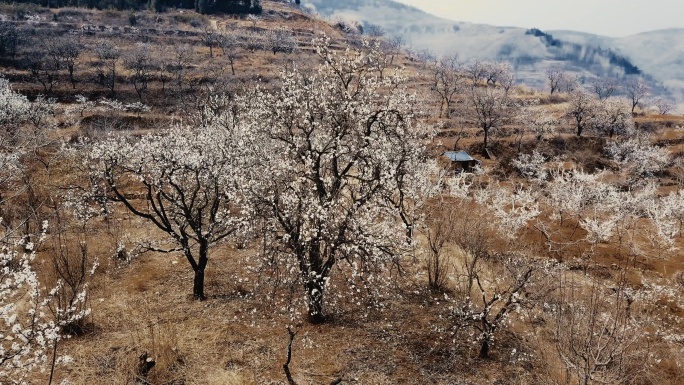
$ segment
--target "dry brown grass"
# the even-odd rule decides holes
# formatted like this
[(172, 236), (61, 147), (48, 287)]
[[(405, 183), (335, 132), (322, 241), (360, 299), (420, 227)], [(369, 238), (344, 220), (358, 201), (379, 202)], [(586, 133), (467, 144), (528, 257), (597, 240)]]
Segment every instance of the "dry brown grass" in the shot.
[[(279, 383), (285, 380), (281, 366), (285, 359), (287, 335), (283, 326), (291, 322), (262, 298), (240, 298), (224, 291), (230, 287), (231, 262), (239, 253), (224, 250), (214, 253), (207, 272), (212, 288), (222, 288), (223, 292), (211, 291), (209, 300), (203, 303), (190, 301), (189, 291), (191, 275), (186, 266), (171, 265), (165, 255), (149, 255), (103, 277), (98, 289), (92, 293), (94, 319), (97, 329), (93, 334), (68, 341), (63, 349), (75, 357), (75, 366), (59, 371), (60, 377), (67, 377), (75, 384), (101, 383), (106, 384), (127, 383), (135, 374), (138, 356), (146, 352), (158, 362), (148, 378), (153, 383), (217, 384), (222, 383), (248, 384)], [(428, 378), (446, 384), (448, 378), (460, 378), (464, 362), (469, 361), (485, 371), (489, 364), (472, 361), (476, 351), (464, 351), (465, 357), (454, 357), (448, 342), (434, 339), (431, 330), (432, 312), (440, 307), (431, 298), (412, 294), (410, 298), (392, 301), (389, 310), (363, 322), (350, 314), (325, 325), (315, 326), (298, 323), (291, 367), (298, 383), (329, 383), (338, 378), (369, 384), (417, 384)], [(154, 266), (165, 279), (148, 281), (146, 292), (140, 293), (132, 283), (139, 280), (136, 271), (146, 264)], [(487, 379), (504, 378), (502, 374), (492, 373)]]
[[(113, 222), (93, 221), (88, 238), (90, 250), (102, 265), (91, 286), (90, 299), (94, 329), (91, 333), (65, 341), (59, 350), (74, 356), (74, 365), (58, 368), (58, 381), (67, 378), (74, 384), (133, 384), (140, 355), (147, 352), (156, 362), (147, 379), (151, 384), (284, 384), (283, 364), (287, 350), (286, 324), (298, 329), (290, 367), (298, 384), (328, 384), (339, 378), (343, 384), (549, 384), (563, 378), (562, 365), (555, 354), (548, 313), (535, 318), (516, 318), (509, 329), (498, 339), (490, 360), (480, 360), (470, 332), (452, 335), (437, 329), (448, 326), (443, 318), (447, 307), (443, 297), (427, 290), (425, 263), (421, 258), (406, 261), (406, 275), (398, 281), (384, 311), (374, 311), (365, 319), (357, 308), (342, 300), (344, 309), (325, 325), (308, 325), (300, 319), (291, 320), (278, 302), (266, 298), (266, 291), (253, 288), (263, 278), (247, 267), (254, 267), (255, 247), (238, 250), (226, 245), (212, 250), (207, 271), (207, 302), (193, 302), (191, 296), (192, 271), (182, 255), (147, 253), (127, 263), (113, 258), (116, 245), (130, 234), (132, 238), (162, 238), (157, 230), (119, 209)], [(277, 28), (283, 25), (298, 31), (303, 48), (291, 55), (245, 51), (236, 65), (236, 76), (231, 78), (238, 86), (258, 77), (268, 86), (275, 85), (277, 72), (290, 61), (314, 63), (308, 44), (312, 36), (325, 33), (337, 40), (343, 37), (334, 27), (302, 14), (284, 3), (264, 1), (267, 11), (257, 28)], [(591, 266), (575, 273), (612, 281), (623, 274), (628, 285), (638, 289), (646, 280), (680, 287), (684, 253), (668, 254), (666, 258), (638, 258), (636, 265), (624, 258), (624, 249), (604, 243), (591, 256)], [(542, 144), (549, 154), (564, 153), (569, 163), (578, 164), (588, 155), (599, 157), (599, 138), (575, 139), (571, 133), (564, 133)], [(517, 238), (515, 246), (528, 252), (569, 261), (583, 254), (589, 246), (579, 242), (557, 254), (549, 253), (540, 232), (531, 229)], [(436, 112), (423, 66), (402, 56), (399, 61), (405, 68), (423, 106)], [(683, 118), (668, 116), (640, 117), (638, 122), (655, 124), (661, 141), (684, 141), (684, 133), (666, 128), (667, 121), (679, 125)], [(654, 371), (663, 375), (651, 384), (679, 384), (684, 375), (673, 359), (664, 359)], [(92, 23), (126, 23), (125, 14), (78, 10), (82, 19)], [(171, 12), (158, 18), (160, 28), (195, 30), (179, 12)], [(441, 139), (443, 148), (453, 148), (456, 140), (453, 136), (464, 124), (455, 118), (447, 121)], [(577, 241), (584, 235), (571, 220), (553, 229), (567, 242)], [(163, 126), (177, 109), (162, 104), (144, 118)], [(465, 135), (458, 143), (459, 148), (475, 148), (482, 141), (479, 130), (466, 125)], [(240, 18), (216, 18), (218, 29), (247, 29), (252, 23)], [(658, 315), (684, 317), (680, 305), (663, 296)], [(199, 74), (208, 67), (208, 47), (198, 47), (193, 63)], [(515, 155), (512, 137), (495, 138), (502, 158)], [(461, 270), (465, 254), (455, 246), (447, 252), (457, 274)], [(199, 44), (196, 37), (185, 39), (156, 37), (152, 44), (171, 46), (180, 42)], [(99, 85), (83, 82), (76, 91), (98, 96), (106, 94)], [(94, 77), (93, 56), (83, 56), (79, 63), (85, 77)], [(561, 112), (563, 99), (551, 100), (542, 107), (557, 115)], [(116, 96), (136, 100), (131, 86), (121, 83)], [(456, 274), (448, 282), (447, 295), (460, 295)], [(460, 219), (470, 222), (478, 207), (465, 207)], [(137, 39), (126, 36), (116, 40), (126, 51)], [(492, 251), (503, 251), (512, 245), (499, 239), (493, 242)], [(501, 160), (484, 160), (485, 168), (501, 168)], [(71, 170), (69, 165), (61, 165), (55, 174), (65, 178)], [(139, 13), (139, 24), (155, 16), (147, 12)], [(160, 98), (159, 84), (152, 84), (152, 98)], [(663, 357), (677, 346), (658, 346)], [(60, 132), (66, 137), (75, 134), (76, 126)], [(524, 359), (512, 359), (513, 350), (525, 353)], [(17, 88), (34, 91), (37, 86), (24, 83)], [(136, 134), (154, 128), (141, 124)], [(523, 138), (527, 146), (535, 146), (531, 138)], [(501, 174), (522, 184), (516, 176)], [(529, 91), (525, 98), (540, 97)], [(681, 326), (672, 326), (673, 331), (681, 333)], [(644, 255), (654, 255), (654, 250), (646, 249)], [(682, 238), (677, 240), (677, 246), (684, 246)], [(250, 279), (237, 283), (235, 277)], [(54, 185), (65, 184), (61, 178)]]
[[(286, 325), (294, 325), (299, 331), (294, 343), (291, 368), (299, 384), (326, 384), (340, 378), (345, 382), (364, 384), (549, 384), (552, 378), (561, 379), (563, 372), (551, 344), (550, 319), (515, 319), (510, 330), (502, 333), (489, 361), (480, 361), (469, 334), (452, 336), (435, 330), (445, 322), (439, 317), (445, 310), (441, 298), (426, 290), (425, 266), (422, 260), (406, 261), (407, 276), (399, 284), (396, 298), (389, 300), (385, 311), (363, 320), (350, 308), (325, 325), (307, 325), (298, 320), (292, 321), (260, 292), (251, 293), (258, 277), (245, 269), (247, 257), (256, 253), (256, 249), (237, 250), (227, 246), (215, 249), (211, 254), (207, 274), (208, 301), (193, 302), (190, 295), (192, 274), (187, 262), (179, 255), (145, 254), (127, 264), (113, 261), (112, 254), (121, 227), (134, 236), (160, 237), (150, 226), (118, 211), (123, 220), (119, 225), (94, 223), (91, 239), (103, 266), (91, 292), (94, 332), (66, 341), (60, 349), (74, 357), (73, 366), (58, 369), (58, 379), (67, 378), (74, 384), (129, 384), (135, 378), (139, 355), (147, 352), (157, 363), (147, 379), (154, 384), (277, 384), (285, 381), (282, 369), (287, 347)], [(642, 263), (635, 269), (616, 258), (617, 250), (611, 245), (602, 245), (594, 255), (589, 275), (614, 280), (618, 272), (611, 265), (629, 269), (626, 280), (633, 288), (642, 285), (644, 277), (653, 279), (664, 273), (673, 274), (681, 270), (682, 256)], [(544, 252), (543, 240), (538, 233), (531, 231), (518, 238), (517, 243), (528, 251)], [(658, 373), (666, 373), (659, 383), (674, 384), (681, 375), (674, 362), (663, 361), (658, 368)], [(664, 297), (657, 307), (669, 316), (684, 317), (678, 304)], [(557, 231), (568, 240), (577, 240), (582, 237), (574, 222), (568, 221)], [(455, 266), (462, 265), (463, 255), (456, 248), (448, 254)], [(512, 360), (513, 350), (525, 353), (524, 359)], [(467, 213), (478, 211), (477, 207), (467, 207), (463, 220), (472, 220)], [(567, 258), (582, 254), (578, 244), (578, 250), (567, 250)], [(234, 275), (249, 279), (249, 284), (235, 283)], [(450, 291), (458, 287), (453, 278), (449, 283)], [(495, 248), (504, 246), (504, 242), (496, 241)]]

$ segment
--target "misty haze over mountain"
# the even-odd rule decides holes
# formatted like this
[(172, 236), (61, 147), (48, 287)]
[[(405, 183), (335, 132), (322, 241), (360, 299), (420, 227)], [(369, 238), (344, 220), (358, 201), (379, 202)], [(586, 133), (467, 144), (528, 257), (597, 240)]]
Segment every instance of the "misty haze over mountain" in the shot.
[(504, 60), (512, 63), (520, 82), (535, 88), (545, 88), (544, 68), (560, 67), (585, 79), (597, 77), (618, 77), (640, 75), (647, 79), (655, 93), (671, 94), (680, 100), (684, 91), (684, 29), (671, 29), (655, 31), (619, 38), (615, 38), (574, 31), (542, 31), (528, 27), (502, 27), (449, 20), (426, 13), (416, 8), (389, 0), (303, 0), (302, 5), (329, 18), (342, 18), (360, 21), (366, 26), (373, 24), (380, 26), (390, 35), (403, 37), (408, 46), (415, 50), (429, 50), (439, 55), (457, 53), (464, 62), (479, 60)]

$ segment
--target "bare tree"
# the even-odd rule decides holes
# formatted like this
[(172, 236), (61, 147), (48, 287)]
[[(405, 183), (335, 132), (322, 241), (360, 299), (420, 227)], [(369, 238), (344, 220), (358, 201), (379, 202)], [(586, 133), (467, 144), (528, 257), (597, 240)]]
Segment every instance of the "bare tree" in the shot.
[(589, 92), (581, 88), (576, 90), (572, 93), (568, 108), (565, 115), (574, 120), (576, 128), (576, 135), (579, 137), (589, 125), (595, 114), (597, 105), (596, 100)]
[(544, 266), (535, 261), (519, 255), (496, 255), (495, 260), (485, 261), (482, 257), (465, 252), (461, 271), (460, 290), (465, 296), (463, 300), (455, 300), (449, 317), (455, 325), (455, 329), (468, 325), (472, 326), (475, 332), (474, 338), (479, 345), (479, 358), (487, 359), (494, 344), (499, 331), (505, 328), (509, 323), (511, 316), (525, 307), (532, 306), (537, 298), (544, 296), (549, 290), (549, 272), (541, 271)]
[(262, 19), (258, 16), (253, 14), (249, 14), (246, 19), (252, 23), (251, 29), (254, 31), (258, 30), (257, 29), (257, 23), (261, 21)]
[(209, 47), (210, 53), (210, 58), (213, 58), (213, 48), (219, 45), (219, 36), (213, 27), (209, 24), (205, 24), (202, 28), (202, 40), (205, 46)]
[(384, 36), (382, 37), (372, 37), (366, 40), (366, 45), (359, 37), (355, 43), (355, 46), (370, 52), (370, 51), (374, 50), (381, 53), (381, 59), (375, 63), (373, 70), (377, 71), (380, 77), (383, 78), (387, 68), (393, 65), (395, 56), (399, 54), (401, 47), (404, 43), (402, 37), (390, 37)]
[(595, 278), (590, 281), (588, 287), (583, 286), (580, 279), (575, 280), (570, 273), (566, 273), (564, 278), (560, 280), (559, 301), (552, 309), (554, 314), (556, 350), (566, 369), (566, 383), (575, 383), (579, 385), (632, 383), (636, 376), (646, 368), (652, 357), (649, 353), (650, 345), (647, 333), (644, 333), (645, 326), (632, 310), (634, 298), (625, 286), (624, 279), (615, 287), (609, 288), (602, 285)]
[(172, 59), (168, 68), (172, 71), (175, 82), (178, 100), (183, 100), (186, 86), (186, 80), (188, 67), (191, 61), (194, 51), (193, 47), (187, 44), (181, 44), (174, 47)]
[(463, 90), (465, 79), (462, 74), (461, 70), (461, 66), (457, 55), (441, 57), (435, 65), (432, 72), (432, 89), (440, 96), (440, 106), (439, 117), (442, 117), (442, 113), (446, 109), (445, 117), (449, 118), (452, 105), (457, 94)]
[(0, 57), (13, 57), (16, 55), (20, 40), (21, 33), (12, 22), (6, 21), (0, 21)]
[(650, 91), (648, 87), (644, 82), (637, 78), (633, 78), (626, 80), (622, 87), (627, 96), (631, 101), (631, 111), (633, 115), (635, 109), (641, 102), (645, 97), (647, 97)]
[(385, 55), (384, 59), (386, 66), (392, 66), (394, 63), (395, 57), (399, 55), (402, 49), (406, 43), (404, 37), (400, 35), (395, 35), (381, 40), (380, 45), (381, 50)]
[(514, 117), (517, 109), (515, 101), (511, 97), (505, 89), (489, 86), (481, 87), (474, 84), (468, 92), (468, 112), (472, 119), (476, 122), (478, 127), (483, 130), (484, 138), (483, 142), (485, 151), (488, 149), (488, 140), (492, 130), (496, 129), (510, 122)]
[(109, 88), (111, 94), (114, 94), (117, 74), (117, 66), (121, 53), (118, 47), (112, 43), (106, 40), (101, 40), (96, 43), (95, 52), (99, 61), (100, 67), (99, 82)]
[(520, 109), (517, 115), (517, 119), (521, 127), (520, 129), (523, 133), (528, 132), (534, 134), (538, 143), (546, 137), (554, 133), (555, 133), (558, 122), (552, 114), (536, 105), (537, 103), (527, 105)]
[(621, 135), (633, 133), (634, 127), (634, 123), (632, 114), (629, 109), (629, 103), (626, 99), (613, 99), (605, 100), (597, 105), (596, 111), (593, 124), (594, 128), (600, 133), (606, 134), (611, 138), (617, 134)]
[(374, 38), (380, 38), (385, 36), (386, 35), (386, 31), (380, 26), (375, 24), (368, 24), (364, 30), (364, 33), (368, 36)]
[(615, 79), (609, 78), (596, 78), (592, 83), (592, 88), (594, 92), (598, 96), (599, 100), (604, 100), (608, 98), (613, 95), (615, 91), (619, 88), (619, 83)]
[(514, 82), (514, 78), (513, 71), (510, 64), (506, 62), (485, 62), (486, 75), (485, 75), (487, 84), (494, 85), (498, 84), (508, 91)]
[(58, 82), (61, 65), (60, 61), (48, 50), (50, 49), (37, 48), (26, 53), (26, 57), (29, 69), (34, 79), (43, 86), (43, 91), (47, 94), (51, 94), (53, 88)]
[(161, 90), (164, 95), (166, 95), (167, 88), (167, 84), (173, 80), (174, 74), (173, 58), (169, 48), (167, 47), (157, 47), (153, 49), (151, 65), (154, 73), (154, 78), (161, 83)]
[(143, 98), (147, 91), (149, 82), (151, 78), (154, 66), (152, 54), (150, 47), (144, 44), (137, 46), (124, 57), (124, 65), (129, 69), (133, 71), (131, 81), (138, 95), (140, 102), (143, 102)]
[(259, 50), (268, 49), (268, 43), (266, 42), (266, 38), (262, 32), (256, 31), (250, 31), (239, 36), (241, 46), (246, 49), (252, 52)]
[(229, 33), (221, 34), (218, 37), (220, 46), (222, 50), (223, 55), (229, 63), (231, 70), (232, 75), (235, 75), (235, 63), (240, 57), (241, 44), (241, 40), (236, 34), (232, 32), (227, 32)]
[(564, 71), (558, 68), (551, 68), (546, 71), (546, 75), (549, 87), (550, 87), (550, 94), (553, 95), (557, 91), (561, 91), (563, 84), (564, 79), (565, 80), (566, 76)]
[(436, 62), (436, 56), (432, 51), (426, 49), (420, 50), (417, 54), (418, 60), (422, 61), (423, 67), (424, 69), (427, 64), (437, 63)]
[(74, 75), (76, 61), (83, 51), (83, 47), (77, 39), (70, 35), (69, 35), (56, 39), (52, 44), (50, 51), (51, 55), (55, 57), (55, 60), (61, 63), (61, 67), (67, 70), (72, 87), (72, 89), (76, 89), (76, 83)]
[(566, 74), (561, 83), (561, 88), (564, 92), (569, 93), (574, 92), (580, 85), (580, 79), (579, 75), (572, 75)]
[(676, 107), (673, 101), (668, 98), (664, 97), (658, 97), (650, 101), (650, 103), (656, 110), (660, 115), (664, 115), (669, 114), (672, 110)]
[[(60, 309), (75, 307), (79, 314), (87, 309), (87, 297), (79, 298), (85, 292), (98, 264), (96, 260), (90, 253), (88, 235), (92, 229), (87, 225), (92, 216), (82, 216), (76, 215), (69, 219), (63, 211), (63, 207), (69, 205), (68, 199), (60, 199), (56, 197), (47, 203), (52, 214), (52, 219), (50, 223), (51, 240), (47, 243), (48, 255), (55, 274), (53, 285), (60, 288), (55, 293), (55, 299), (49, 308), (56, 319), (64, 316), (60, 313)], [(74, 320), (65, 320), (66, 325), (65, 330), (77, 334), (85, 333), (85, 317)]]
[(487, 79), (488, 70), (488, 66), (487, 62), (483, 62), (478, 60), (465, 67), (465, 72), (472, 82), (476, 84), (481, 82)]
[(273, 30), (269, 30), (266, 34), (266, 44), (269, 50), (275, 55), (279, 52), (286, 53), (291, 53), (295, 51), (297, 45), (297, 41), (292, 32), (282, 29), (277, 29)]
[(448, 252), (449, 245), (453, 243), (457, 224), (457, 208), (458, 204), (445, 200), (440, 199), (432, 204), (426, 215), (423, 231), (427, 241), (427, 254), (426, 263), (428, 275), (428, 284), (431, 289), (437, 291), (442, 291), (446, 289), (447, 283), (453, 269), (453, 263)]
[(200, 111), (204, 105), (206, 105), (217, 95), (222, 95), (231, 91), (232, 79), (227, 75), (228, 67), (228, 63), (220, 58), (208, 62), (201, 70), (201, 74), (195, 69), (191, 67), (186, 84), (186, 93), (191, 100), (194, 111)]

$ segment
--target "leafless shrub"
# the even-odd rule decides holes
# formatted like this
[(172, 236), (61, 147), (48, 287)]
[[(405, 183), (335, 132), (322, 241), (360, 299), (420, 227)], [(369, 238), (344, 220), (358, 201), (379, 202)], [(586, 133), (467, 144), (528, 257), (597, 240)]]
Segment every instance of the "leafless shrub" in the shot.
[(428, 275), (428, 284), (431, 289), (437, 291), (442, 291), (446, 289), (448, 281), (453, 269), (453, 262), (450, 257), (449, 252), (449, 246), (453, 244), (458, 218), (457, 217), (457, 208), (449, 202), (442, 201), (441, 204), (436, 204), (434, 208), (428, 212), (423, 232), (426, 238), (428, 249), (427, 251), (426, 264)]
[(644, 329), (649, 321), (641, 317), (645, 315), (634, 311), (635, 296), (622, 284), (612, 288), (604, 286), (593, 278), (586, 286), (568, 272), (561, 280), (558, 292), (559, 302), (553, 307), (556, 351), (565, 367), (566, 383), (590, 384), (609, 383), (629, 384), (633, 382), (641, 372), (647, 369), (653, 358), (650, 353), (651, 345), (649, 334)]

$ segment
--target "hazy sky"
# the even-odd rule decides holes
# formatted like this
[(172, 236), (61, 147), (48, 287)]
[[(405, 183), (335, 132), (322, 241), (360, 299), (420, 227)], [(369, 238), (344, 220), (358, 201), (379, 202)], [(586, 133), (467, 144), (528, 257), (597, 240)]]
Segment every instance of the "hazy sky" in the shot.
[(500, 26), (514, 26), (526, 28), (536, 27), (543, 30), (568, 29), (616, 37), (629, 35), (652, 30), (671, 28), (684, 28), (684, 0), (397, 0), (397, 1), (415, 6), (427, 12), (446, 18), (461, 21), (490, 24)]

